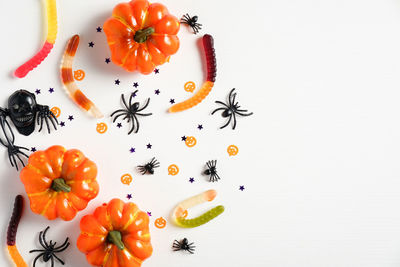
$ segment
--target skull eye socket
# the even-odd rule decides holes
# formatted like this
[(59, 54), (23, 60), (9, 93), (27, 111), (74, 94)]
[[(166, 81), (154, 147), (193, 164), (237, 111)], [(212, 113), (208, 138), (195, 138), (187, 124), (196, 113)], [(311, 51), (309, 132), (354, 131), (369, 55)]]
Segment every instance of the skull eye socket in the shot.
[(12, 108), (14, 111), (18, 111), (19, 107), (19, 105), (18, 104), (14, 104), (12, 107)]

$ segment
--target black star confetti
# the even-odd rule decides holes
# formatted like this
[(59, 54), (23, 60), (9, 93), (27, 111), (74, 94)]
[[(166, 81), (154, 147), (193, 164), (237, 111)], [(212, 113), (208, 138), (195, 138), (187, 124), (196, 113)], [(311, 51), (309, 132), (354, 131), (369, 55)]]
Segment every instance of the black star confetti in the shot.
[(36, 89), (35, 92), (37, 95), (41, 93), (41, 90), (40, 89)]
[(106, 64), (109, 64), (111, 62), (110, 58), (106, 58), (105, 61)]
[(54, 88), (49, 88), (49, 92), (52, 93), (54, 92)]
[(133, 98), (137, 96), (137, 90), (131, 94), (132, 98)]
[(156, 91), (155, 89), (155, 94), (158, 95), (160, 94), (160, 90), (158, 88)]
[(203, 128), (203, 127), (200, 123), (197, 128), (200, 130), (204, 129)]
[(193, 183), (195, 181), (193, 177), (192, 176), (189, 180), (190, 183)]
[(94, 42), (90, 42), (88, 43), (89, 47), (94, 47)]
[(152, 216), (151, 212), (147, 212), (147, 213), (149, 217)]
[(175, 100), (174, 99), (170, 99), (169, 103), (170, 102), (172, 104), (176, 103), (175, 102)]
[(147, 149), (151, 149), (152, 147), (153, 146), (149, 143), (148, 145), (147, 143)]
[(116, 81), (115, 79), (115, 84), (118, 85), (120, 85), (120, 80), (118, 78)]
[(126, 196), (128, 200), (132, 199), (132, 194), (127, 194), (127, 196)]
[(155, 74), (158, 74), (159, 73), (159, 69), (156, 68), (154, 71)]
[(102, 28), (100, 26), (96, 28), (96, 31), (100, 33), (101, 31), (102, 33)]
[(31, 152), (36, 152), (37, 151), (35, 147), (32, 147), (31, 150)]
[(182, 136), (181, 139), (181, 141), (186, 141), (187, 137), (186, 136)]
[(122, 124), (121, 123), (117, 123), (117, 127), (120, 128), (122, 127)]
[(68, 120), (72, 121), (73, 119), (74, 121), (74, 118), (71, 114), (68, 118)]
[(65, 122), (61, 121), (60, 124), (61, 127), (64, 127), (65, 126)]
[(245, 189), (245, 187), (243, 185), (239, 187), (239, 189), (240, 191), (244, 191)]
[(133, 85), (133, 87), (137, 88), (139, 85), (136, 81)]
[(129, 151), (131, 152), (129, 153), (133, 153), (136, 152), (135, 149), (136, 148), (131, 147)]

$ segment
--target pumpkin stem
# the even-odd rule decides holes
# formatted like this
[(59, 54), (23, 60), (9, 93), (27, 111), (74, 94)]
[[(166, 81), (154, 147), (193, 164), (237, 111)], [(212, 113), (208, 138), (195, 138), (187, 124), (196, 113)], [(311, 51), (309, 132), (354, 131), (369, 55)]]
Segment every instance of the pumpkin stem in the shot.
[(69, 192), (71, 191), (71, 187), (64, 182), (66, 181), (62, 178), (58, 178), (53, 180), (51, 187), (54, 191), (60, 192), (61, 191), (65, 192)]
[(153, 27), (149, 27), (149, 28), (142, 29), (137, 31), (136, 32), (134, 36), (134, 41), (138, 43), (143, 43), (147, 41), (148, 37), (154, 33), (155, 31)]
[(119, 248), (117, 249), (123, 250), (124, 248), (125, 247), (123, 242), (122, 241), (122, 237), (121, 232), (113, 230), (115, 231), (110, 231), (107, 236), (107, 240), (108, 242), (113, 244)]

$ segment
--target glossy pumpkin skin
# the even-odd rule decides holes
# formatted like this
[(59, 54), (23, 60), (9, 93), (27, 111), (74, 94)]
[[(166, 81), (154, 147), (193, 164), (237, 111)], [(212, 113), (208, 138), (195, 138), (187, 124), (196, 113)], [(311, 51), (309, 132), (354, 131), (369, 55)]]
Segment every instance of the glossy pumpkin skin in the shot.
[[(168, 10), (164, 5), (157, 3), (150, 4), (147, 0), (133, 0), (127, 3), (120, 3), (114, 9), (111, 17), (104, 24), (103, 28), (110, 48), (112, 61), (126, 70), (132, 72), (136, 70), (144, 74), (148, 74), (152, 73), (156, 66), (163, 64), (170, 59), (168, 58), (179, 50), (179, 40), (177, 34), (180, 28), (180, 22), (176, 17), (170, 14)], [(139, 40), (139, 33), (150, 29), (150, 32), (144, 34), (146, 38)]]
[[(153, 250), (150, 242), (149, 223), (149, 218), (147, 214), (139, 209), (133, 202), (125, 203), (119, 199), (113, 199), (108, 203), (98, 207), (92, 215), (87, 215), (82, 218), (80, 222), (81, 233), (77, 241), (77, 246), (80, 251), (86, 254), (87, 259), (90, 264), (94, 266), (111, 267), (139, 267), (145, 259), (151, 256)], [(110, 237), (111, 233), (117, 233), (120, 247), (117, 242), (113, 242)]]
[(30, 201), (31, 210), (35, 213), (42, 215), (50, 220), (58, 218), (67, 221), (72, 220), (76, 215), (78, 211), (85, 209), (89, 201), (97, 196), (99, 191), (99, 186), (96, 179), (97, 173), (97, 167), (95, 163), (87, 158), (81, 151), (75, 149), (67, 150), (61, 146), (53, 146), (44, 151), (38, 151), (34, 153), (29, 157), (28, 164), (22, 170), (20, 174), (20, 178), (24, 186)]

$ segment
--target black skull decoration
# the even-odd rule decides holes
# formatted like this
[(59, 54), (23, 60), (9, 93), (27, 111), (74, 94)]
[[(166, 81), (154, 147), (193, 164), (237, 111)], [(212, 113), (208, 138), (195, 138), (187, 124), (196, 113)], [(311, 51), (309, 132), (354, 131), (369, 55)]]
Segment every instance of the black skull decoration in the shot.
[(22, 149), (27, 150), (26, 148), (14, 145), (15, 136), (7, 119), (8, 116), (21, 135), (29, 136), (35, 129), (35, 121), (40, 126), (39, 133), (42, 129), (45, 122), (49, 133), (50, 133), (50, 125), (51, 123), (56, 131), (58, 122), (54, 114), (50, 111), (48, 106), (43, 106), (37, 103), (35, 95), (25, 90), (18, 90), (9, 97), (8, 102), (8, 108), (4, 109), (0, 107), (0, 126), (2, 130), (2, 136), (0, 132), (0, 143), (7, 148), (10, 162), (12, 166), (18, 168), (16, 157), (23, 166), (24, 164), (20, 156), (20, 155), (28, 157), (25, 153), (21, 152)]
[(20, 134), (27, 136), (31, 134), (34, 131), (35, 127), (36, 112), (37, 104), (35, 95), (25, 90), (19, 90), (12, 94), (9, 98), (8, 102), (9, 116)]

